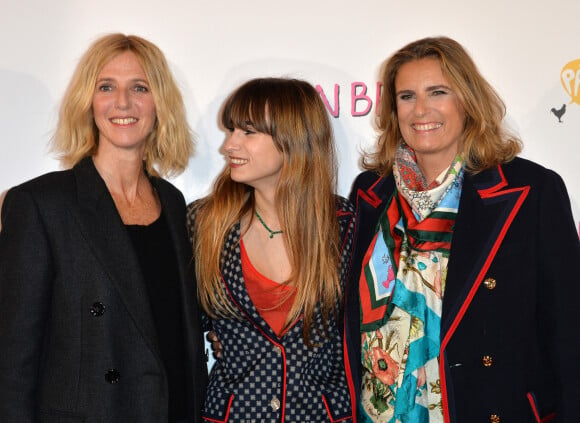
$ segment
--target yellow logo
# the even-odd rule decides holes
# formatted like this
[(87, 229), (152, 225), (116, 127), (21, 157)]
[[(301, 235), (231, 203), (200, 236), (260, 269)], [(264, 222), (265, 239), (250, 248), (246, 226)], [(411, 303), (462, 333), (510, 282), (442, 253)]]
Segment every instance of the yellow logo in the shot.
[(561, 72), (561, 82), (565, 90), (571, 98), (570, 103), (575, 103), (580, 105), (580, 58), (570, 62), (564, 66)]

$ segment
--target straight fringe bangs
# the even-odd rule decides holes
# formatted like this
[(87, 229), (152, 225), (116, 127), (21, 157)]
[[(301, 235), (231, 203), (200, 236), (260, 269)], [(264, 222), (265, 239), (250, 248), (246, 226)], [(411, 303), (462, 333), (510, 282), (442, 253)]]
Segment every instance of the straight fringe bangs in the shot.
[[(295, 288), (296, 295), (286, 323), (287, 327), (302, 316), (303, 320), (303, 339), (310, 346), (313, 323), (320, 316), (325, 336), (329, 315), (336, 312), (342, 293), (338, 272), (339, 258), (339, 229), (336, 208), (336, 157), (331, 126), (326, 109), (314, 87), (304, 81), (278, 78), (267, 78), (250, 81), (240, 87), (226, 101), (221, 114), (221, 124), (230, 131), (235, 128), (246, 129), (251, 126), (255, 130), (272, 136), (277, 149), (283, 153), (284, 163), (277, 191), (278, 213), (293, 271), (286, 284)], [(203, 202), (196, 223), (196, 271), (201, 304), (210, 315), (235, 316), (232, 304), (225, 294), (217, 260), (223, 247), (227, 234), (245, 213), (254, 212), (254, 200), (251, 187), (231, 181), (227, 168), (217, 180), (212, 194)]]

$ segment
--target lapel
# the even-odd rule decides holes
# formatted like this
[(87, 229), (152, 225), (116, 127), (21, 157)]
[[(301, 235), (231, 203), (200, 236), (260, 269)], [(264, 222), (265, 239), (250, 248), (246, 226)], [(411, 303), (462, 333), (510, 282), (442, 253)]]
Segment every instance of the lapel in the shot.
[(511, 187), (506, 179), (501, 165), (476, 175), (466, 174), (463, 185), (458, 214), (456, 220), (451, 249), (443, 305), (441, 335), (442, 342), (441, 351), (443, 351), (468, 308), (477, 290), (480, 286), (513, 220), (517, 214), (529, 191), (529, 186)]
[[(364, 271), (362, 267), (366, 253), (376, 234), (376, 226), (388, 200), (395, 189), (395, 185), (393, 176), (381, 177), (372, 172), (364, 172), (356, 180), (350, 195), (350, 200), (355, 206), (356, 212), (352, 262), (351, 268), (353, 269), (346, 288), (347, 332), (355, 339), (359, 339), (359, 334), (362, 323), (361, 289), (360, 278)], [(383, 304), (372, 311), (378, 314), (388, 312)], [(349, 352), (353, 357), (360, 356), (360, 352)], [(355, 315), (352, 310), (358, 310)]]
[[(237, 223), (227, 236), (224, 247), (224, 251), (225, 255), (222, 267), (222, 278), (226, 289), (230, 297), (236, 306), (240, 311), (264, 336), (268, 338), (274, 343), (278, 343), (279, 338), (268, 324), (261, 316), (253, 303), (246, 289), (242, 266), (240, 243), (240, 225)], [(289, 331), (294, 329), (294, 324)]]
[(196, 281), (194, 272), (192, 247), (187, 237), (185, 200), (179, 191), (169, 183), (159, 178), (150, 178), (151, 182), (157, 191), (159, 196), (177, 261), (179, 276), (179, 283), (182, 311), (183, 332), (187, 355), (187, 359), (184, 366), (187, 370), (186, 376), (188, 380), (188, 393), (192, 399), (189, 403), (190, 414), (194, 415), (203, 407), (201, 402), (205, 397), (205, 387), (207, 383), (207, 375), (206, 358), (204, 354), (204, 345), (203, 334), (201, 330), (201, 323), (200, 310), (197, 305)]
[[(511, 224), (527, 195), (529, 187), (511, 187), (506, 179), (501, 166), (493, 168), (476, 175), (465, 174), (459, 209), (455, 225), (443, 303), (441, 337), (443, 351), (454, 331), (467, 310)], [(356, 248), (353, 263), (353, 269), (360, 269), (365, 253), (375, 234), (375, 228), (387, 200), (395, 188), (394, 179), (390, 177), (379, 178), (366, 190), (359, 188), (351, 194), (351, 200), (356, 202), (357, 215)]]
[(91, 157), (82, 160), (74, 169), (77, 186), (78, 210), (76, 214), (81, 231), (84, 235), (86, 242), (108, 276), (111, 283), (121, 299), (135, 324), (141, 331), (153, 350), (158, 353), (156, 333), (145, 284), (143, 280), (139, 264), (130, 239), (106, 186), (93, 164)]
[(190, 273), (190, 265), (192, 258), (191, 244), (187, 240), (187, 233), (185, 217), (185, 201), (175, 201), (170, 190), (170, 186), (162, 180), (158, 178), (150, 178), (151, 183), (156, 190), (159, 196), (164, 216), (168, 226), (171, 239), (175, 251), (182, 290), (187, 296), (191, 295), (195, 295), (191, 281), (193, 277)]
[(452, 243), (442, 310), (440, 357), (439, 363), (444, 414), (446, 422), (455, 421), (452, 391), (454, 386), (446, 384), (451, 377), (446, 356), (446, 349), (456, 329), (461, 322), (484, 278), (510, 226), (526, 198), (530, 188), (529, 186), (511, 187), (504, 174), (501, 165), (476, 175), (466, 174), (463, 185), (458, 214), (456, 220)]
[[(356, 227), (354, 245), (356, 250), (353, 256), (353, 269), (359, 270), (362, 266), (362, 263), (365, 253), (376, 233), (376, 226), (381, 214), (384, 210), (386, 202), (396, 187), (392, 176), (386, 177), (379, 177), (375, 174), (368, 174), (377, 180), (367, 189), (357, 188), (356, 192), (351, 193), (351, 200), (354, 204), (356, 209)], [(356, 284), (358, 287), (358, 280)]]
[(163, 214), (166, 220), (177, 261), (179, 276), (179, 282), (183, 311), (184, 332), (186, 341), (188, 345), (188, 349), (193, 352), (199, 352), (199, 345), (201, 338), (198, 339), (193, 328), (200, 328), (200, 322), (199, 310), (196, 305), (196, 296), (197, 296), (193, 262), (193, 254), (191, 244), (187, 238), (187, 233), (185, 213), (186, 213), (185, 201), (181, 198), (172, 193), (173, 187), (163, 180), (158, 178), (151, 178), (151, 182), (157, 191), (163, 208)]

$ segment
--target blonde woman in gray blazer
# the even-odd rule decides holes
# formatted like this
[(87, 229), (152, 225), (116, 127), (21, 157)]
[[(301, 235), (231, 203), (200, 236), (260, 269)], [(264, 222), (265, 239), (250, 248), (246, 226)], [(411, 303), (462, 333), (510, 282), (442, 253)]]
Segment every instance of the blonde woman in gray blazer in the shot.
[(139, 37), (114, 34), (97, 39), (81, 60), (64, 98), (53, 146), (68, 170), (47, 174), (9, 190), (2, 205), (0, 241), (0, 419), (4, 423), (60, 422), (109, 423), (144, 422), (159, 423), (198, 422), (207, 376), (193, 279), (189, 270), (190, 253), (185, 226), (185, 200), (178, 190), (159, 176), (183, 171), (193, 146), (180, 95), (162, 53), (151, 43)]

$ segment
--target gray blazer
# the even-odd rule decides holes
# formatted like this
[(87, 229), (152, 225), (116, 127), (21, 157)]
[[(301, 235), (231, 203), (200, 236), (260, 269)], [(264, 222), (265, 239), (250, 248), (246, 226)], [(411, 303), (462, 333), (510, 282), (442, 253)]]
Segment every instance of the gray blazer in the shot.
[[(2, 227), (0, 241), (0, 422), (5, 423), (59, 422), (110, 423), (115, 422), (166, 423), (168, 419), (168, 387), (146, 289), (132, 244), (104, 182), (96, 170), (91, 159), (87, 157), (71, 170), (47, 174), (12, 189), (7, 193), (2, 210)], [(162, 179), (150, 178), (158, 192), (180, 265), (187, 358), (183, 371), (188, 375), (191, 421), (198, 422), (204, 396), (207, 375), (194, 281), (189, 265), (191, 254), (185, 227), (185, 205), (183, 197), (177, 189)]]

